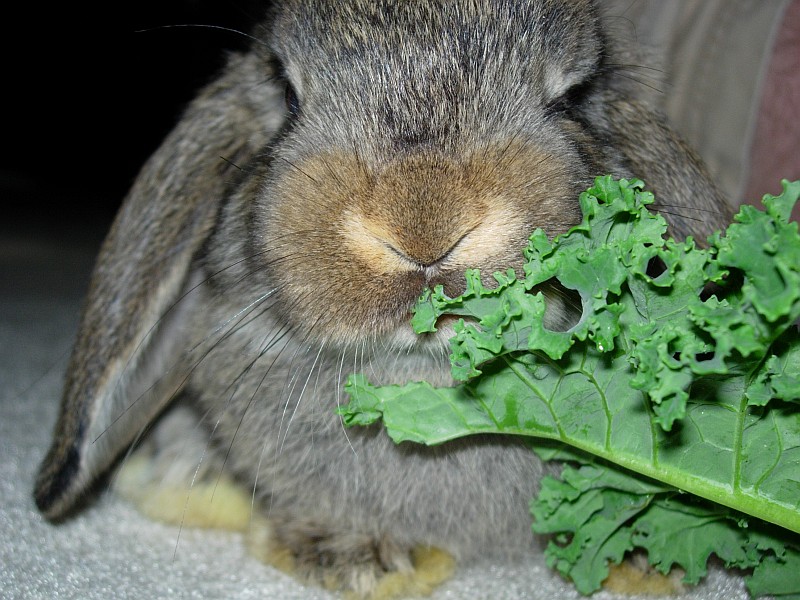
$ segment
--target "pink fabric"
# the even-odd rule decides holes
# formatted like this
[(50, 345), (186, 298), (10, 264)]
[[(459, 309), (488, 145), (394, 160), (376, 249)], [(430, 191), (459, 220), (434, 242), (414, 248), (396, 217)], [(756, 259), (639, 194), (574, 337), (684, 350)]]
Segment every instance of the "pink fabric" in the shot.
[[(793, 0), (786, 9), (775, 42), (772, 56), (762, 92), (759, 113), (751, 150), (751, 167), (745, 197), (750, 201), (759, 200), (764, 193), (776, 194), (781, 192), (780, 182), (782, 178), (793, 180), (800, 179), (800, 0)], [(793, 215), (794, 219), (800, 222), (800, 206), (796, 206)]]

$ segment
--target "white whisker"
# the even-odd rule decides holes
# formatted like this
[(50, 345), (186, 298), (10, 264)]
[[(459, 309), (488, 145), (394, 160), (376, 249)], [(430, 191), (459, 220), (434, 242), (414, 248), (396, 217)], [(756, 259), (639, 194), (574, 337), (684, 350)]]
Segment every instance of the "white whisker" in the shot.
[[(342, 380), (343, 379), (343, 375), (345, 356), (345, 351), (342, 349), (337, 372), (336, 401), (337, 408), (342, 405), (341, 398), (341, 393), (344, 384)], [(340, 416), (339, 419), (343, 433), (354, 455), (358, 455), (353, 445), (344, 422), (344, 418)]]
[(280, 446), (279, 453), (283, 451), (284, 446), (289, 434), (289, 430), (298, 410), (301, 401), (303, 397), (314, 370), (324, 350), (325, 344), (322, 343), (311, 365), (307, 376), (300, 391), (293, 411), (286, 426)]

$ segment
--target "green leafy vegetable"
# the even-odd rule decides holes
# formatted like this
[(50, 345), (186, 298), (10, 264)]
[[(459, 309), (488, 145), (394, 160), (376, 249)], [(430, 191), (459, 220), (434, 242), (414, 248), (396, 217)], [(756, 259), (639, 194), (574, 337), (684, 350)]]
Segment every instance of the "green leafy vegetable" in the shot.
[(706, 573), (706, 564), (711, 554), (716, 554), (726, 566), (754, 570), (746, 582), (753, 595), (797, 593), (800, 588), (800, 551), (788, 544), (786, 535), (759, 522), (751, 522), (721, 506), (700, 501), (694, 496), (678, 493), (668, 487), (601, 465), (585, 464), (578, 468), (566, 467), (560, 480), (551, 477), (544, 481), (538, 498), (532, 504), (535, 532), (557, 534), (547, 548), (548, 565), (572, 578), (578, 590), (588, 594), (598, 589), (609, 573), (608, 562), (619, 563), (626, 552), (636, 547), (646, 549), (650, 563), (667, 574), (675, 564), (685, 569), (684, 582), (697, 583)]
[[(546, 455), (553, 439), (560, 445), (557, 454), (582, 466), (565, 470), (562, 481), (547, 479), (532, 508), (535, 531), (556, 534), (547, 552), (550, 564), (571, 577), (583, 593), (597, 589), (607, 573), (608, 562), (618, 562), (631, 547), (645, 547), (652, 563), (666, 571), (675, 563), (685, 569), (687, 581), (696, 582), (705, 572), (707, 557), (715, 552), (727, 565), (754, 569), (748, 581), (752, 594), (800, 594), (800, 478), (800, 338), (795, 323), (800, 316), (800, 234), (788, 217), (800, 194), (800, 182), (785, 182), (782, 196), (764, 198), (765, 212), (745, 205), (725, 233), (711, 237), (708, 249), (666, 238), (666, 222), (646, 209), (653, 199), (640, 182), (601, 177), (580, 198), (584, 222), (552, 241), (537, 229), (525, 250), (524, 277), (511, 271), (494, 274), (497, 286), (485, 289), (477, 272), (467, 272), (467, 292), (451, 300), (439, 288), (422, 296), (411, 324), (420, 335), (435, 331), (436, 319), (445, 314), (462, 315), (451, 341), (452, 374), (461, 384), (438, 389), (424, 383), (375, 388), (358, 374), (347, 383), (352, 403), (340, 411), (347, 424), (366, 424), (382, 419), (393, 440), (435, 444), (469, 434), (491, 432), (529, 436), (536, 450)], [(582, 315), (569, 331), (552, 331), (545, 326), (546, 300), (541, 287), (554, 280), (581, 295)], [(716, 286), (714, 294), (703, 293), (709, 284)]]

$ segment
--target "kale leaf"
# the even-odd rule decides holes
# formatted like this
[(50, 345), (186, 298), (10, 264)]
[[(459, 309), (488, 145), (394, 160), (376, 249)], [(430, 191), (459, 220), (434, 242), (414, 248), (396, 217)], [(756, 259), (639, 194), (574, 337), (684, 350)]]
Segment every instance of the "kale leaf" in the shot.
[[(579, 197), (584, 221), (552, 241), (539, 229), (530, 236), (523, 273), (494, 273), (497, 286), (485, 288), (477, 271), (468, 271), (466, 293), (449, 299), (440, 288), (425, 293), (416, 306), (412, 325), (421, 336), (434, 331), (441, 315), (461, 315), (451, 342), (452, 373), (459, 385), (437, 389), (424, 382), (374, 388), (362, 375), (353, 375), (347, 385), (351, 403), (339, 410), (348, 426), (382, 421), (393, 440), (435, 444), (478, 432), (526, 435), (535, 451), (549, 459), (567, 459), (577, 466), (565, 468), (561, 479), (547, 478), (532, 505), (535, 532), (554, 534), (546, 554), (550, 565), (572, 578), (580, 592), (597, 590), (613, 563), (634, 547), (645, 548), (652, 564), (666, 572), (675, 564), (685, 569), (687, 582), (699, 581), (713, 552), (729, 566), (752, 569), (747, 583), (752, 594), (800, 595), (800, 370), (800, 234), (789, 216), (800, 194), (800, 182), (783, 181), (783, 195), (764, 197), (764, 211), (745, 205), (727, 230), (711, 237), (706, 248), (666, 237), (666, 221), (646, 208), (655, 200), (640, 180), (617, 180), (607, 175)], [(546, 328), (544, 286), (555, 282), (579, 295), (583, 311), (577, 323), (565, 332)]]

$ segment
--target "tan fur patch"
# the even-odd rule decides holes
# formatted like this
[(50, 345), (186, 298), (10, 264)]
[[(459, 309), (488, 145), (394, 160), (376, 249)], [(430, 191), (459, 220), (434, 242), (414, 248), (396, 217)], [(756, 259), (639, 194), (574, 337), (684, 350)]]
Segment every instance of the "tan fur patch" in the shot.
[[(452, 577), (455, 571), (455, 559), (448, 553), (438, 548), (426, 547), (417, 547), (412, 552), (412, 558), (413, 570), (409, 572), (401, 572), (397, 571), (388, 573), (379, 581), (375, 589), (369, 596), (369, 600), (390, 600), (398, 598), (429, 596), (440, 585)], [(360, 600), (358, 596), (350, 594), (344, 594), (347, 600)]]
[(464, 283), (463, 270), (478, 267), (490, 281), (492, 272), (520, 265), (525, 241), (536, 226), (552, 235), (563, 232), (580, 219), (566, 163), (532, 143), (498, 142), (482, 151), (465, 157), (438, 153), (422, 148), (374, 167), (367, 159), (343, 152), (320, 154), (291, 165), (274, 183), (282, 196), (293, 200), (277, 204), (264, 222), (264, 262), (276, 265), (273, 275), (290, 309), (286, 316), (303, 315), (292, 325), (302, 328), (312, 322), (320, 338), (344, 344), (390, 332), (407, 323), (407, 313), (424, 288), (442, 283), (454, 290)]
[[(329, 590), (343, 591), (344, 598), (348, 600), (390, 600), (398, 598), (428, 596), (440, 585), (454, 575), (456, 563), (452, 555), (438, 548), (420, 546), (413, 549), (410, 554), (411, 568), (384, 571), (378, 578), (367, 572), (355, 579), (357, 590), (346, 588), (354, 583), (353, 578), (344, 578), (343, 572), (336, 568), (324, 569), (316, 583)], [(305, 582), (307, 576), (293, 551), (278, 540), (272, 523), (268, 519), (258, 518), (248, 530), (247, 546), (250, 553), (263, 562)]]
[(609, 591), (621, 594), (630, 595), (669, 596), (679, 595), (684, 592), (684, 586), (681, 581), (681, 574), (677, 571), (665, 575), (648, 566), (645, 560), (643, 565), (640, 561), (633, 561), (629, 559), (617, 565), (611, 565), (609, 575), (603, 583), (603, 588)]
[(122, 464), (115, 476), (114, 489), (122, 497), (130, 502), (144, 515), (151, 519), (169, 524), (188, 527), (246, 531), (251, 522), (252, 508), (250, 499), (241, 487), (224, 475), (217, 481), (200, 481), (189, 488), (165, 482), (153, 477), (153, 461), (142, 453), (135, 453)]

